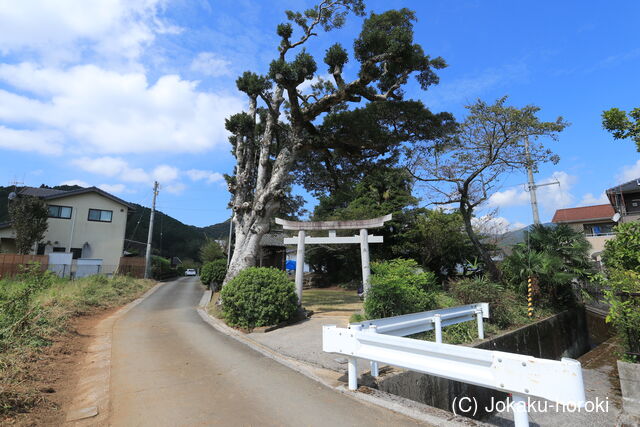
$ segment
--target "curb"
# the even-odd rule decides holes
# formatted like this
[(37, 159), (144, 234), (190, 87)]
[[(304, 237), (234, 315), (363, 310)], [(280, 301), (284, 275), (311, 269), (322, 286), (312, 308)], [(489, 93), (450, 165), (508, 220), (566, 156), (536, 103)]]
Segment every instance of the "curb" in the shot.
[(72, 426), (87, 426), (106, 425), (110, 407), (110, 397), (111, 351), (113, 328), (116, 321), (159, 289), (165, 283), (158, 283), (140, 297), (125, 305), (103, 320), (95, 327), (96, 337), (87, 349), (87, 354), (77, 369), (86, 371), (90, 374), (80, 377), (76, 386), (76, 396), (66, 411), (64, 424)]
[(339, 379), (343, 374), (328, 369), (316, 367), (308, 363), (284, 355), (247, 337), (244, 333), (238, 331), (228, 326), (220, 320), (210, 315), (206, 309), (212, 297), (212, 291), (205, 291), (198, 307), (197, 312), (203, 320), (219, 332), (228, 336), (269, 358), (325, 386), (350, 398), (364, 403), (378, 406), (430, 425), (447, 427), (452, 426), (489, 426), (488, 424), (468, 418), (455, 415), (447, 411), (384, 392), (366, 387), (366, 392), (355, 392), (348, 389)]

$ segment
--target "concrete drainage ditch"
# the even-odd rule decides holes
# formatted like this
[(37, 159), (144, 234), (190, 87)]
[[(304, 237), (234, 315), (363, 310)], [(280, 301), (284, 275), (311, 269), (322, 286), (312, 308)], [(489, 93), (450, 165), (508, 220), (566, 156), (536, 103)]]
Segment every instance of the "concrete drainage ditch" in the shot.
[[(482, 349), (509, 352), (528, 355), (540, 358), (559, 360), (563, 357), (577, 358), (609, 338), (608, 331), (603, 319), (586, 312), (582, 307), (574, 310), (566, 311), (551, 317), (482, 342), (475, 344), (474, 347)], [(456, 400), (461, 397), (475, 398), (479, 409), (472, 418), (482, 420), (487, 418), (492, 414), (483, 408), (493, 408), (493, 403), (507, 399), (507, 394), (494, 390), (420, 373), (390, 369), (375, 380), (373, 385), (371, 380), (365, 382), (380, 390), (451, 412)]]

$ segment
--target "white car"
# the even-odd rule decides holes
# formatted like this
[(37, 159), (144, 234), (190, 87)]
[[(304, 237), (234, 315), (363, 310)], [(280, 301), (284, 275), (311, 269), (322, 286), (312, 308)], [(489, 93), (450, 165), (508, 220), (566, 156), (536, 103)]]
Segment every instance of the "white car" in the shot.
[(196, 270), (194, 269), (186, 269), (184, 274), (186, 275), (184, 276), (196, 276), (197, 274)]

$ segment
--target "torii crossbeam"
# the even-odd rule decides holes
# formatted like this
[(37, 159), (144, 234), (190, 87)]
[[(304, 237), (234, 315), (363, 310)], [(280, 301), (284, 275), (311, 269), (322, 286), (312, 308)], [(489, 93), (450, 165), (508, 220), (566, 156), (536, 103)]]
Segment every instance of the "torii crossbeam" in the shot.
[[(369, 243), (383, 243), (383, 236), (368, 235), (368, 229), (383, 227), (384, 223), (392, 219), (392, 214), (386, 216), (365, 220), (300, 222), (290, 221), (279, 218), (275, 219), (276, 224), (282, 225), (284, 230), (298, 230), (298, 236), (284, 239), (284, 245), (297, 245), (295, 284), (299, 305), (302, 301), (305, 244), (355, 244), (360, 243), (363, 281), (363, 288), (366, 295), (370, 286), (369, 282), (370, 270)], [(336, 230), (349, 230), (352, 229), (360, 229), (360, 235), (342, 237), (336, 236)], [(316, 237), (306, 236), (306, 231), (324, 231), (328, 231), (328, 237)]]

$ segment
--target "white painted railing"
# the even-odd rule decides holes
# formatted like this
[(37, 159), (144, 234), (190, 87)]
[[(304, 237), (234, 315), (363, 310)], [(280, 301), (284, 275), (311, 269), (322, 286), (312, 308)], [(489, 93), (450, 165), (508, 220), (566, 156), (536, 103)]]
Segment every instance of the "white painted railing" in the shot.
[[(369, 320), (357, 323), (350, 324), (350, 327), (360, 326), (365, 331), (397, 336), (406, 336), (429, 331), (435, 329), (435, 342), (442, 343), (442, 327), (474, 320), (477, 320), (478, 337), (484, 340), (484, 333), (483, 318), (489, 318), (489, 303), (477, 303), (463, 306), (453, 307), (379, 319)], [(378, 363), (375, 361), (371, 361), (371, 375), (375, 377), (379, 375)]]
[(460, 323), (468, 321), (477, 320), (478, 326), (478, 335), (482, 340), (484, 337), (483, 318), (489, 318), (489, 303), (478, 303), (442, 309), (428, 311), (379, 319), (365, 321), (349, 324), (352, 326), (360, 326), (365, 329), (375, 325), (377, 333), (398, 336), (405, 336), (428, 331), (435, 329), (436, 338), (436, 342), (441, 342), (442, 331), (442, 327)]
[(560, 361), (535, 358), (530, 356), (445, 344), (375, 333), (376, 325), (372, 325), (373, 330), (369, 331), (359, 325), (352, 325), (349, 329), (323, 325), (323, 351), (341, 354), (348, 356), (349, 362), (348, 369), (349, 389), (353, 390), (357, 389), (357, 358), (364, 359), (387, 364), (423, 373), (493, 389), (513, 394), (515, 423), (517, 427), (529, 425), (525, 401), (528, 396), (548, 399), (560, 405), (584, 406), (585, 397), (581, 366), (577, 360), (564, 358)]

